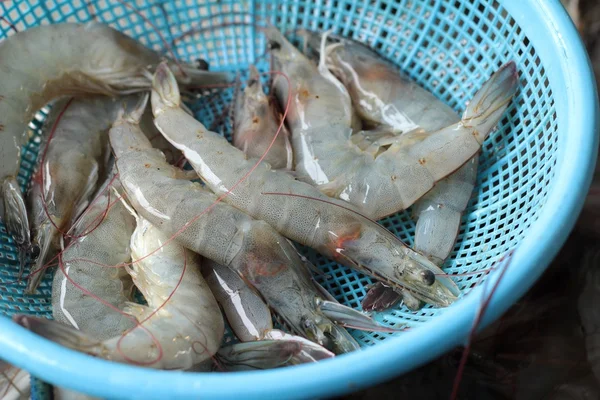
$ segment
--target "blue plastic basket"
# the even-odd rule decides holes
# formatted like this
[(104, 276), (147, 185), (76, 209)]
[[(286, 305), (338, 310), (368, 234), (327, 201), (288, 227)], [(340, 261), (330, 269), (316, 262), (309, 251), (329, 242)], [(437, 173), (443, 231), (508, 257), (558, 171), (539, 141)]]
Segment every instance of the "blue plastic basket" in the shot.
[[(301, 398), (338, 394), (374, 384), (410, 370), (465, 341), (484, 296), (499, 277), (500, 267), (488, 272), (507, 252), (514, 250), (511, 262), (485, 314), (482, 326), (495, 319), (533, 284), (557, 252), (574, 224), (590, 181), (597, 150), (597, 96), (589, 62), (578, 35), (558, 0), (463, 0), (379, 0), (364, 2), (345, 0), (247, 1), (203, 0), (136, 2), (136, 7), (159, 28), (169, 42), (195, 27), (214, 27), (180, 39), (174, 52), (183, 59), (206, 58), (213, 69), (238, 71), (255, 62), (264, 68), (265, 39), (251, 23), (268, 20), (285, 32), (300, 27), (316, 30), (333, 29), (336, 33), (364, 41), (458, 111), (493, 71), (509, 60), (517, 61), (522, 85), (499, 127), (483, 145), (477, 184), (463, 220), (458, 241), (446, 266), (449, 273), (462, 275), (455, 280), (467, 295), (448, 309), (427, 308), (415, 313), (401, 307), (376, 316), (386, 324), (407, 323), (414, 329), (395, 335), (352, 332), (365, 349), (321, 363), (252, 373), (207, 374), (159, 371), (104, 361), (60, 347), (13, 324), (9, 318), (14, 312), (51, 317), (50, 297), (51, 283), (49, 273), (36, 296), (23, 296), (24, 283), (14, 283), (17, 272), (15, 249), (2, 226), (0, 254), (0, 315), (0, 352), (1, 357), (52, 383), (97, 396), (116, 398), (261, 398), (270, 397)], [(19, 30), (42, 24), (95, 19), (109, 24), (155, 49), (164, 50), (162, 40), (148, 23), (117, 1), (28, 0), (0, 3), (3, 16)], [(326, 273), (318, 279), (339, 301), (358, 308), (370, 279), (305, 250), (310, 259)], [(231, 90), (214, 92), (191, 105), (199, 120), (227, 134), (230, 127), (222, 108), (231, 101)], [(407, 212), (385, 219), (382, 224), (410, 244), (415, 227)], [(34, 138), (24, 151), (20, 183), (25, 187), (37, 154), (39, 138)], [(12, 34), (7, 23), (2, 22), (2, 38)]]

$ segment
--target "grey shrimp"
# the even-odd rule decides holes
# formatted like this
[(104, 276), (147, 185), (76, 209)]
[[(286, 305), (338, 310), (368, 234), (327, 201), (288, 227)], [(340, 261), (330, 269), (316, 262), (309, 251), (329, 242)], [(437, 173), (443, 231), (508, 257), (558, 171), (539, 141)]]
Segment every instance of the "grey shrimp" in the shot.
[[(309, 184), (298, 181), (285, 172), (272, 170), (268, 162), (256, 166), (257, 159), (247, 159), (243, 152), (231, 145), (221, 136), (208, 130), (199, 122), (180, 108), (180, 95), (173, 75), (166, 64), (161, 64), (155, 74), (152, 96), (152, 105), (157, 128), (175, 147), (182, 151), (197, 173), (214, 192), (220, 195), (228, 194), (223, 200), (254, 217), (267, 222), (283, 235), (297, 242), (310, 247), (339, 262), (368, 274), (397, 288), (408, 290), (421, 300), (437, 306), (447, 306), (456, 300), (459, 291), (455, 284), (445, 275), (442, 270), (422, 255), (410, 249), (380, 225), (362, 216), (349, 204), (339, 200), (331, 199)], [(273, 191), (281, 195), (267, 195)], [(238, 184), (243, 177), (248, 178)]]
[(234, 271), (261, 294), (270, 307), (283, 317), (296, 334), (303, 336), (335, 352), (345, 352), (357, 349), (358, 345), (345, 329), (335, 324), (329, 315), (342, 316), (346, 322), (370, 330), (390, 331), (361, 314), (360, 318), (354, 318), (356, 310), (323, 299), (304, 271), (304, 267), (293, 246), (266, 223), (253, 219), (241, 211), (222, 202), (216, 202), (217, 197), (197, 183), (190, 181), (181, 170), (169, 165), (161, 152), (152, 147), (138, 126), (143, 100), (137, 110), (118, 120), (109, 133), (112, 146), (116, 156), (120, 179), (133, 206), (141, 215), (182, 245)]
[[(156, 66), (161, 59), (160, 55), (131, 38), (101, 23), (90, 22), (85, 24), (67, 23), (39, 26), (18, 33), (4, 40), (0, 45), (0, 178), (3, 200), (0, 211), (8, 231), (13, 238), (20, 252), (26, 252), (29, 247), (28, 217), (22, 193), (17, 181), (20, 163), (20, 149), (28, 140), (28, 125), (37, 111), (52, 100), (65, 96), (86, 94), (121, 95), (148, 89), (150, 82), (147, 77), (148, 67)], [(229, 81), (229, 75), (198, 70), (188, 65), (182, 65), (175, 70), (181, 83), (198, 85), (206, 82)]]
[(292, 45), (274, 28), (266, 28), (266, 33), (278, 68), (292, 80), (292, 87), (288, 89), (287, 81), (276, 77), (274, 83), (274, 90), (281, 104), (286, 100), (290, 90), (293, 100), (287, 118), (290, 128), (295, 159), (295, 170), (299, 178), (316, 185), (329, 196), (347, 201), (375, 220), (407, 208), (433, 188), (436, 183), (458, 169), (477, 153), (486, 137), (498, 122), (517, 88), (516, 63), (508, 63), (497, 71), (474, 96), (460, 121), (442, 127), (433, 134), (427, 133), (428, 126), (420, 127), (405, 119), (403, 123), (406, 133), (391, 142), (383, 141), (376, 151), (366, 151), (352, 141), (352, 116), (354, 112), (348, 92), (341, 82), (328, 70), (324, 60), (339, 47), (322, 48), (319, 66), (315, 65)]

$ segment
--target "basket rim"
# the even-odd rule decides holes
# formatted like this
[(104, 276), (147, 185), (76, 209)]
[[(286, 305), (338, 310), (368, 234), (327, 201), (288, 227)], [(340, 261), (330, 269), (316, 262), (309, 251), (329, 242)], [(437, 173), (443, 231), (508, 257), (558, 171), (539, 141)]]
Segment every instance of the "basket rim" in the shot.
[[(242, 372), (222, 374), (156, 370), (105, 361), (65, 348), (38, 336), (16, 325), (8, 317), (0, 317), (0, 356), (14, 365), (26, 369), (36, 376), (56, 385), (96, 396), (115, 398), (191, 398), (218, 399), (239, 398), (259, 399), (275, 395), (293, 398), (339, 395), (379, 383), (424, 364), (466, 340), (487, 286), (482, 284), (438, 317), (397, 337), (392, 337), (374, 346), (318, 363), (265, 371)], [(481, 324), (482, 328), (497, 318), (531, 287), (550, 263), (570, 233), (581, 210), (592, 179), (598, 148), (598, 98), (591, 64), (580, 37), (569, 16), (558, 0), (523, 0), (519, 2), (498, 0), (525, 32), (532, 43), (545, 43), (537, 49), (541, 59), (553, 60), (557, 65), (546, 69), (555, 94), (559, 125), (566, 128), (559, 138), (555, 179), (542, 212), (529, 229), (526, 236), (514, 251), (511, 262), (513, 267), (507, 271), (489, 305)], [(498, 268), (487, 278), (491, 285), (496, 281), (500, 272)], [(561, 115), (571, 117), (560, 122)]]

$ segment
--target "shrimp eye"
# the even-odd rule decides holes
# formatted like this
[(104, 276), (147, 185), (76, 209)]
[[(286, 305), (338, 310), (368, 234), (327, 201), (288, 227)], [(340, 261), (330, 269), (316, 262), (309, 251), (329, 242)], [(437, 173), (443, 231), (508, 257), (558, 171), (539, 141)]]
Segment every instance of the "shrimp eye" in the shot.
[(30, 256), (32, 260), (36, 260), (38, 257), (40, 253), (40, 248), (37, 244), (33, 244), (31, 248), (31, 256)]
[(257, 80), (255, 79), (250, 79), (248, 82), (248, 86), (252, 86), (256, 84), (257, 82)]
[(426, 285), (430, 286), (434, 284), (435, 282), (435, 274), (431, 271), (427, 270), (421, 272), (421, 276)]
[(196, 67), (200, 70), (208, 70), (209, 68), (209, 64), (206, 60), (202, 59), (196, 59)]
[(269, 41), (268, 46), (269, 50), (277, 50), (281, 48), (281, 44), (275, 41)]

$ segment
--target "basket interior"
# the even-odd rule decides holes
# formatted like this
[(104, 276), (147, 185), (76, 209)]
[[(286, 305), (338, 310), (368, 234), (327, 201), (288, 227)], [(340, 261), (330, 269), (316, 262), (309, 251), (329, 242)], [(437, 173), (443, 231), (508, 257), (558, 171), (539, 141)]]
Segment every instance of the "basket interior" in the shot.
[[(0, 2), (0, 9), (5, 20), (0, 21), (2, 38), (32, 26), (68, 21), (81, 22), (96, 20), (107, 24), (166, 54), (168, 43), (177, 58), (189, 61), (199, 58), (207, 59), (212, 69), (246, 72), (249, 64), (254, 63), (263, 71), (268, 70), (265, 38), (253, 24), (273, 23), (290, 37), (296, 28), (327, 30), (363, 41), (397, 65), (415, 81), (460, 112), (473, 94), (498, 67), (510, 60), (516, 61), (521, 77), (521, 87), (495, 132), (490, 135), (482, 148), (476, 186), (462, 222), (457, 242), (444, 267), (465, 293), (482, 282), (495, 263), (521, 240), (545, 203), (554, 177), (558, 136), (557, 119), (552, 92), (544, 68), (533, 47), (521, 29), (497, 2), (489, 0), (455, 1), (376, 0), (367, 5), (352, 0), (239, 2), (231, 0), (155, 2), (136, 2), (127, 7), (118, 1), (25, 0), (17, 2)], [(37, 295), (23, 295), (25, 282), (17, 282), (18, 265), (15, 249), (2, 224), (0, 228), (0, 314), (24, 313), (51, 318), (51, 271), (47, 272)], [(337, 264), (301, 246), (301, 251), (323, 272), (316, 279), (341, 302), (357, 309), (372, 279)], [(214, 89), (189, 104), (198, 119), (208, 127), (229, 136), (231, 129), (228, 110), (234, 89)], [(376, 314), (375, 318), (387, 325), (419, 325), (445, 311), (427, 306), (416, 313), (400, 306), (389, 311)], [(45, 113), (39, 113), (31, 125), (33, 137), (24, 150), (19, 183), (26, 189), (39, 149), (39, 128)], [(385, 219), (380, 222), (409, 245), (413, 243), (414, 223), (408, 210)], [(354, 335), (362, 345), (373, 345), (391, 335), (353, 331)], [(131, 7), (135, 7), (147, 20), (135, 13)]]

